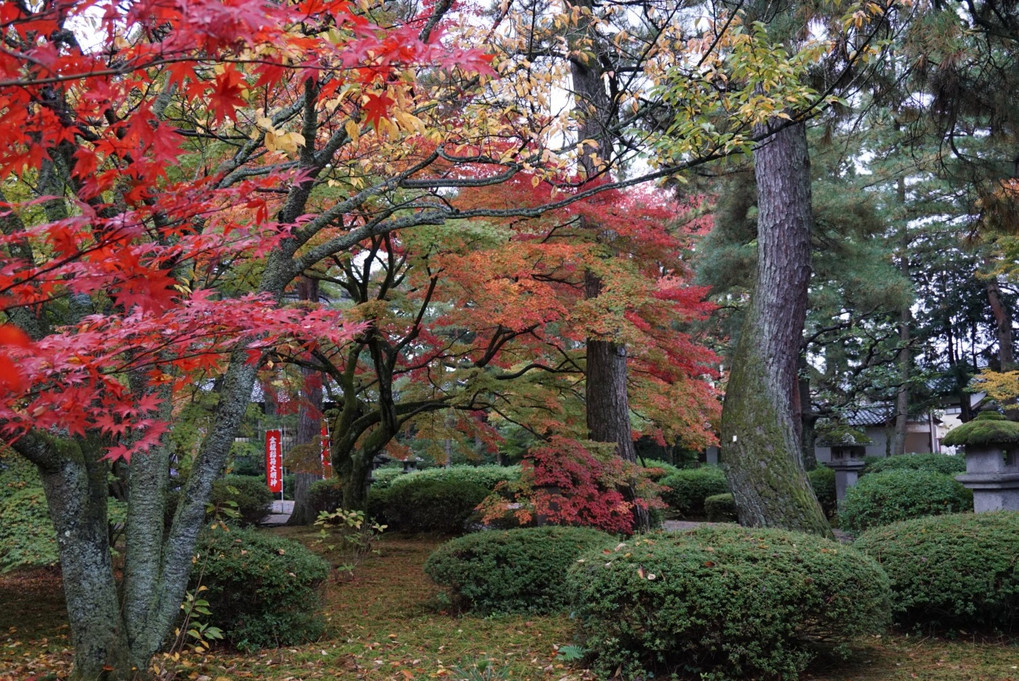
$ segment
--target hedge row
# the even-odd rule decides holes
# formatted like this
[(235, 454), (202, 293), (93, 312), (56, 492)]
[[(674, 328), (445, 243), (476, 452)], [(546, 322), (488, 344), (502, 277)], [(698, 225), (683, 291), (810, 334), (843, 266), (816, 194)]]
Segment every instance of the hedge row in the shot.
[(1003, 511), (993, 513), (945, 515), (908, 520), (868, 530), (853, 545), (874, 558), (881, 564), (891, 581), (893, 614), (897, 622), (904, 626), (937, 631), (982, 629), (1014, 632), (1019, 620), (1019, 513)]

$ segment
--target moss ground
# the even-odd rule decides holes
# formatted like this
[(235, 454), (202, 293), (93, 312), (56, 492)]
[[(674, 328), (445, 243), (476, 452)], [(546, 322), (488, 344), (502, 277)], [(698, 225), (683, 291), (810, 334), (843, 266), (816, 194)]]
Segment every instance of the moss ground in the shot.
[[(157, 658), (157, 675), (166, 681), (233, 681), (244, 678), (265, 681), (353, 680), (496, 679), (583, 681), (595, 678), (582, 668), (561, 659), (557, 648), (571, 643), (572, 627), (568, 617), (462, 617), (443, 611), (441, 593), (420, 569), (425, 559), (441, 539), (388, 535), (381, 544), (382, 555), (367, 557), (350, 580), (338, 573), (326, 586), (322, 604), (330, 623), (324, 638), (314, 644), (242, 655), (221, 650), (202, 655), (189, 652)], [(1014, 639), (968, 639), (946, 640), (893, 634), (859, 641), (852, 661), (819, 661), (803, 678), (810, 681), (1019, 681), (1019, 643)], [(29, 571), (0, 576), (0, 681), (58, 680), (66, 677), (70, 667), (69, 639), (57, 571)], [(282, 528), (271, 530), (310, 543), (316, 535), (308, 530)]]

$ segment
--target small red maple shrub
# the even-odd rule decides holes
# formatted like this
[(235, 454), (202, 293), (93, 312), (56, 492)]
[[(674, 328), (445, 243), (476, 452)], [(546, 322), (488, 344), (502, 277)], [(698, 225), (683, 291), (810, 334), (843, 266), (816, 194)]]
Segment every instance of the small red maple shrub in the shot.
[[(540, 446), (533, 448), (525, 455), (520, 482), (514, 486), (512, 501), (499, 495), (490, 496), (482, 505), (483, 518), (487, 522), (511, 512), (523, 525), (538, 519), (551, 524), (586, 526), (617, 534), (632, 534), (634, 527), (634, 507), (639, 506), (645, 509), (665, 507), (656, 494), (657, 486), (646, 477), (638, 466), (615, 455), (614, 443), (598, 443), (554, 435)], [(625, 494), (626, 488), (633, 488), (633, 494)]]

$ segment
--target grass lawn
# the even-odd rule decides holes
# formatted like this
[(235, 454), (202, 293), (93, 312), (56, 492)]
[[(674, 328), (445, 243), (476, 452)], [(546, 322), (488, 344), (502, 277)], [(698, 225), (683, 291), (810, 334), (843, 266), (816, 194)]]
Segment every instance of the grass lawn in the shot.
[[(439, 539), (388, 535), (382, 542), (382, 555), (368, 557), (351, 580), (338, 575), (329, 581), (322, 598), (329, 624), (324, 638), (315, 644), (243, 655), (217, 650), (203, 656), (188, 652), (156, 659), (162, 678), (195, 681), (350, 679), (466, 679), (470, 681), (497, 679), (576, 681), (595, 678), (583, 669), (559, 658), (557, 647), (571, 643), (572, 627), (569, 617), (457, 617), (442, 612), (440, 593), (420, 568)], [(847, 663), (819, 661), (803, 678), (813, 681), (924, 681), (1019, 681), (1019, 642), (1007, 640), (945, 640), (893, 634), (859, 641), (853, 659)], [(70, 667), (69, 641), (58, 571), (34, 570), (0, 576), (0, 681), (64, 678)], [(317, 535), (309, 530), (281, 528), (271, 530), (309, 543)]]

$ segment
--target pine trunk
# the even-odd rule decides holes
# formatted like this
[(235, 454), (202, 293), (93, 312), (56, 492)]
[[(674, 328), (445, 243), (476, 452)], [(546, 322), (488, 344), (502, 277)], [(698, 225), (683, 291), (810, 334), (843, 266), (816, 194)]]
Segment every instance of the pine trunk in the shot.
[(732, 489), (742, 525), (778, 527), (831, 536), (831, 530), (807, 480), (800, 458), (801, 435), (797, 367), (806, 312), (810, 267), (811, 204), (809, 162), (805, 126), (798, 124), (779, 129), (762, 143), (754, 153), (759, 209), (758, 234), (758, 273), (753, 297), (734, 356), (724, 402), (721, 429), (723, 463)]

